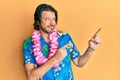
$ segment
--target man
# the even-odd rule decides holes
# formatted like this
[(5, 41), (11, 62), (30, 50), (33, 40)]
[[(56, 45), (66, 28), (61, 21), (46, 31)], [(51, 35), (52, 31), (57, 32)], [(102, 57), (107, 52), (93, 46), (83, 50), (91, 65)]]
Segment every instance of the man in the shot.
[(99, 33), (101, 29), (98, 30), (93, 37), (89, 40), (89, 44), (88, 47), (83, 55), (80, 55), (80, 54), (72, 40), (72, 39), (69, 34), (61, 31), (58, 31), (55, 27), (57, 23), (58, 19), (57, 11), (50, 5), (46, 4), (42, 4), (37, 7), (35, 12), (34, 15), (34, 26), (35, 32), (34, 30), (33, 35), (28, 38), (24, 41), (23, 46), (24, 60), (25, 68), (28, 80), (74, 80), (73, 74), (71, 66), (71, 60), (76, 66), (81, 67), (85, 65), (85, 64), (89, 59), (92, 54), (93, 51), (98, 47), (101, 42), (101, 41), (98, 36), (98, 32)]

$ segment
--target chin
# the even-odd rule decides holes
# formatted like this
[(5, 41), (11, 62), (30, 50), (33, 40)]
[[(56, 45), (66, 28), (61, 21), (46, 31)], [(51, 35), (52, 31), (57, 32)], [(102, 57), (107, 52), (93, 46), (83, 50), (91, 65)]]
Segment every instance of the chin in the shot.
[(53, 32), (53, 30), (48, 32), (49, 34)]
[(50, 31), (43, 31), (48, 34), (49, 34), (53, 32), (53, 30), (48, 30)]
[(55, 30), (53, 29), (47, 31), (49, 32), (47, 33), (51, 33)]

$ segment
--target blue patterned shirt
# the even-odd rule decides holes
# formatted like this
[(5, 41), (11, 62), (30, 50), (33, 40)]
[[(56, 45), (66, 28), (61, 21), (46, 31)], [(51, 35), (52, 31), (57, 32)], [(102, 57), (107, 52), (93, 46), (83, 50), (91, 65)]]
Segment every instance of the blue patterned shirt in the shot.
[[(61, 31), (58, 31), (59, 36), (58, 41), (59, 45), (57, 46), (60, 48), (66, 44), (69, 43), (70, 45), (70, 46), (66, 48), (67, 52), (67, 56), (60, 62), (58, 67), (56, 68), (52, 68), (47, 72), (45, 73), (41, 79), (37, 79), (40, 80), (74, 80), (74, 78), (71, 65), (71, 60), (73, 60), (80, 56), (80, 53), (76, 47), (73, 41), (72, 40), (72, 39), (68, 33), (65, 33)], [(38, 66), (36, 67), (40, 67), (41, 66), (37, 65), (35, 60), (34, 53), (32, 51), (33, 42), (31, 41), (32, 39), (32, 37), (27, 38), (25, 41), (24, 39), (23, 46), (24, 62), (24, 64), (34, 64)], [(48, 57), (49, 49), (49, 44), (45, 41), (43, 37), (40, 37), (40, 39), (42, 43), (41, 48), (42, 46), (42, 52), (44, 56)]]

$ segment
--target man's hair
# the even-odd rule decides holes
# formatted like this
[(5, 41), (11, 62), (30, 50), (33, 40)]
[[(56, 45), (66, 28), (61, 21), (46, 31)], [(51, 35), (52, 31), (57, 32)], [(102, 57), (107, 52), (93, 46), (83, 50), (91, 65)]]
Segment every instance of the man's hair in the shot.
[(56, 16), (55, 20), (57, 24), (58, 16), (57, 10), (50, 5), (46, 4), (41, 4), (39, 5), (38, 6), (35, 11), (34, 16), (34, 28), (35, 30), (39, 30), (39, 25), (37, 24), (38, 20), (41, 24), (41, 15), (43, 11), (51, 11), (55, 13), (55, 18)]

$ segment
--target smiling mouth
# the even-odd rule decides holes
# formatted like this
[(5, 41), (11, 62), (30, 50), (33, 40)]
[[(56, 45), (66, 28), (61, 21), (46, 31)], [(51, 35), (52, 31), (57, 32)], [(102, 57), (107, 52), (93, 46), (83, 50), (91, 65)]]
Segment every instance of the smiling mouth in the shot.
[(53, 29), (54, 29), (54, 25), (50, 26), (48, 26), (48, 28)]

